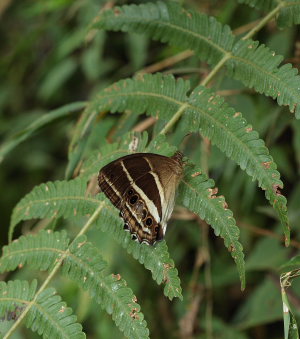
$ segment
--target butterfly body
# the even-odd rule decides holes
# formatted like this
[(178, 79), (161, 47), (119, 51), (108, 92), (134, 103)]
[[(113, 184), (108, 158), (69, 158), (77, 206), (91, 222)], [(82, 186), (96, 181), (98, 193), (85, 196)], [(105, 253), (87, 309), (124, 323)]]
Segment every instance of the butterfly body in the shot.
[(151, 153), (138, 153), (122, 157), (110, 163), (102, 168), (99, 173), (98, 180), (100, 188), (114, 205), (120, 210), (120, 215), (124, 221), (124, 229), (132, 234), (132, 238), (139, 242), (152, 245), (157, 241), (162, 240), (166, 231), (167, 223), (170, 217), (174, 207), (176, 188), (183, 174), (182, 154), (178, 152), (172, 157), (167, 157)]

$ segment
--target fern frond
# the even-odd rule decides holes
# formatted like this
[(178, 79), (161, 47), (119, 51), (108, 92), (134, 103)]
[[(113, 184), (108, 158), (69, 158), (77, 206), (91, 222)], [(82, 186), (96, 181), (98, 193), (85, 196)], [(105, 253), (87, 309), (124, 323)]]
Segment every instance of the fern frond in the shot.
[(12, 242), (8, 245), (3, 247), (3, 252), (0, 261), (0, 272), (12, 271), (18, 267), (22, 267), (26, 264), (33, 268), (41, 270), (49, 270), (64, 253), (68, 247), (69, 241), (66, 231), (58, 232), (54, 232), (43, 230), (36, 235), (31, 235), (22, 236)]
[[(277, 166), (273, 160), (264, 142), (246, 121), (239, 112), (228, 106), (224, 99), (216, 95), (210, 90), (199, 85), (192, 93), (189, 99), (191, 106), (191, 110), (187, 112), (185, 118), (188, 126), (193, 121), (193, 130), (199, 129), (200, 133), (206, 136), (228, 156), (232, 159), (250, 176), (254, 179), (258, 180), (258, 185), (265, 191), (265, 195), (279, 216), (282, 225), (286, 240), (288, 245), (290, 236), (289, 223), (287, 213), (286, 198), (280, 192), (279, 188), (283, 188), (283, 184), (280, 178), (280, 174), (277, 170)], [(206, 114), (210, 119), (205, 119)]]
[[(236, 224), (232, 211), (227, 208), (227, 205), (223, 196), (217, 196), (217, 190), (214, 186), (214, 182), (212, 179), (208, 179), (206, 175), (201, 173), (199, 170), (192, 168), (188, 168), (180, 185), (179, 192), (178, 202), (200, 216), (201, 219), (206, 220), (207, 223), (212, 226), (216, 235), (222, 237), (226, 246), (230, 252), (236, 264), (241, 282), (242, 291), (245, 287), (245, 266), (243, 250), (241, 243), (239, 241), (239, 229)], [(186, 167), (191, 167), (187, 163)]]
[(213, 17), (191, 10), (186, 10), (176, 3), (171, 1), (163, 2), (159, 1), (154, 3), (149, 3), (138, 5), (126, 5), (103, 11), (99, 14), (93, 27), (94, 28), (117, 31), (133, 31), (137, 33), (144, 33), (154, 39), (184, 48), (193, 49), (200, 58), (214, 65), (220, 61), (226, 52), (231, 50), (235, 39), (229, 27), (220, 23)]
[(288, 105), (291, 111), (296, 113), (296, 118), (300, 119), (300, 78), (297, 74), (297, 70), (291, 68), (291, 64), (279, 67), (282, 57), (277, 55), (262, 45), (258, 47), (258, 43), (251, 40), (244, 41), (240, 40), (234, 44), (235, 37), (228, 26), (223, 26), (213, 18), (192, 10), (187, 11), (174, 2), (158, 2), (139, 5), (133, 5), (118, 7), (101, 12), (94, 27), (101, 29), (112, 30), (133, 31), (139, 33), (145, 33), (154, 39), (194, 50), (201, 60), (207, 61), (210, 65), (216, 65), (222, 58), (230, 74), (235, 78), (242, 81), (247, 86), (252, 87), (259, 92), (277, 99), (278, 105)]
[(74, 321), (78, 318), (74, 315), (72, 315), (72, 308), (66, 307), (66, 303), (61, 301), (61, 297), (56, 294), (55, 288), (47, 288), (38, 295), (35, 305), (33, 305), (26, 318), (26, 326), (37, 332), (47, 338), (56, 338), (58, 339), (63, 337), (78, 338), (86, 338), (85, 334), (82, 331), (82, 326)]
[(290, 111), (295, 113), (296, 118), (300, 119), (300, 78), (297, 69), (293, 68), (291, 64), (286, 64), (279, 67), (283, 57), (274, 53), (263, 45), (259, 45), (258, 41), (248, 40), (239, 40), (235, 45), (233, 49), (233, 56), (226, 62), (229, 73), (235, 78), (242, 81), (247, 86), (274, 99), (276, 98), (279, 105), (285, 105), (289, 106)]
[(285, 197), (280, 194), (279, 188), (283, 187), (277, 167), (263, 141), (241, 115), (225, 103), (223, 99), (211, 91), (202, 86), (197, 87), (189, 97), (187, 97), (188, 83), (181, 80), (177, 81), (171, 76), (147, 75), (133, 79), (122, 80), (114, 84), (100, 93), (91, 105), (90, 110), (108, 110), (121, 112), (128, 108), (136, 113), (146, 113), (168, 121), (182, 106), (186, 107), (182, 117), (184, 119), (183, 132), (188, 133), (192, 131), (198, 131), (203, 135), (207, 137), (229, 157), (235, 161), (248, 175), (257, 180), (260, 187), (266, 191), (266, 197), (279, 215), (288, 244), (289, 240), (289, 230)]
[(37, 282), (33, 281), (30, 285), (27, 281), (17, 281), (0, 282), (0, 315), (6, 317), (9, 313), (14, 312), (16, 313), (16, 318), (19, 317), (25, 307), (30, 303), (33, 303), (29, 311), (25, 317), (25, 323), (27, 327), (41, 335), (45, 338), (76, 338), (80, 339), (86, 337), (82, 330), (82, 326), (78, 323), (76, 323), (76, 316), (72, 314), (71, 308), (67, 307), (65, 303), (61, 301), (61, 297), (57, 295), (55, 289), (49, 288), (40, 293), (36, 299), (34, 297), (36, 290)]
[(0, 259), (0, 273), (9, 270), (13, 270), (17, 267), (23, 267), (24, 264), (28, 264), (35, 269), (50, 270), (58, 261), (62, 254), (66, 254), (62, 267), (62, 272), (85, 289), (106, 312), (111, 315), (116, 324), (127, 338), (148, 338), (149, 332), (143, 315), (140, 311), (140, 305), (136, 303), (136, 298), (130, 288), (126, 287), (126, 282), (118, 275), (105, 275), (104, 270), (107, 266), (100, 253), (92, 244), (87, 242), (85, 236), (81, 236), (72, 243), (68, 249), (68, 240), (66, 232), (54, 232), (41, 230), (37, 235), (32, 235), (22, 236), (9, 245), (4, 247), (2, 256)]
[(18, 203), (14, 209), (12, 214), (9, 232), (9, 241), (11, 241), (14, 229), (17, 223), (23, 220), (29, 220), (35, 218), (55, 218), (61, 216), (67, 218), (78, 214), (85, 215), (92, 213), (99, 202), (92, 198), (87, 199), (85, 196), (86, 188), (86, 181), (81, 179), (74, 179), (71, 185), (66, 181), (48, 182), (48, 183), (37, 186)]
[(131, 338), (149, 338), (149, 331), (143, 315), (140, 311), (140, 307), (135, 296), (130, 288), (126, 287), (127, 283), (121, 276), (112, 274), (104, 276), (102, 271), (106, 268), (106, 264), (103, 259), (97, 248), (90, 243), (86, 241), (86, 237), (82, 235), (73, 242), (70, 247), (70, 254), (64, 261), (63, 272), (69, 276), (90, 293), (106, 312), (112, 315), (113, 320), (126, 337)]
[[(102, 200), (108, 200), (102, 194), (95, 197), (85, 196), (85, 180), (78, 178), (68, 182), (66, 181), (43, 184), (36, 187), (17, 204), (13, 212), (13, 216), (11, 224), (11, 234), (17, 222), (22, 220), (26, 220), (34, 218), (65, 217), (65, 218), (76, 215), (81, 216), (92, 214)], [(117, 210), (113, 208), (109, 202), (106, 202), (100, 217), (97, 221), (97, 225), (105, 232), (109, 233), (141, 263), (152, 272), (153, 277), (160, 285), (163, 281), (166, 284), (164, 290), (165, 295), (171, 299), (176, 296), (182, 299), (180, 281), (172, 259), (170, 259), (166, 244), (161, 244), (155, 248), (135, 243), (123, 229), (123, 224), (118, 216)]]

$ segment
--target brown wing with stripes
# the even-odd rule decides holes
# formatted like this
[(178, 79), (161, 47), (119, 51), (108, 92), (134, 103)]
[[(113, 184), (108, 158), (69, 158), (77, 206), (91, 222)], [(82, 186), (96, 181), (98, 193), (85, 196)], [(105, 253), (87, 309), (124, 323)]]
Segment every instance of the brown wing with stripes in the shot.
[(162, 227), (161, 221), (166, 219), (164, 215), (166, 200), (166, 193), (168, 189), (164, 191), (163, 184), (169, 182), (175, 192), (176, 186), (182, 171), (178, 170), (179, 165), (171, 158), (149, 153), (138, 153), (120, 158), (108, 164), (100, 170), (98, 180), (101, 189), (109, 199), (120, 211), (120, 215), (124, 221), (124, 229), (131, 232), (133, 239), (142, 242), (153, 245), (157, 241), (162, 240), (165, 232), (165, 227)]

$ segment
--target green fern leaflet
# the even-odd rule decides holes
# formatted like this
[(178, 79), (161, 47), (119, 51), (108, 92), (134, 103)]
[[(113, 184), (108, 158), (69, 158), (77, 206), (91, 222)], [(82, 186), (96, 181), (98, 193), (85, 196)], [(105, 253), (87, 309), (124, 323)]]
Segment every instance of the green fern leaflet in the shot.
[(65, 232), (60, 232), (42, 231), (35, 235), (22, 236), (3, 249), (3, 255), (0, 259), (0, 271), (2, 272), (15, 269), (17, 267), (22, 267), (27, 264), (36, 269), (52, 271), (51, 270), (64, 254), (62, 269), (62, 273), (74, 281), (91, 295), (96, 302), (111, 315), (116, 324), (127, 338), (149, 338), (149, 331), (143, 315), (140, 311), (140, 307), (131, 289), (126, 286), (128, 284), (118, 275), (110, 274), (108, 275), (103, 273), (107, 266), (98, 250), (91, 243), (87, 242), (85, 236), (80, 236), (69, 246), (69, 241)]
[(245, 85), (277, 100), (278, 104), (289, 106), (290, 111), (296, 113), (296, 118), (300, 119), (300, 78), (296, 69), (289, 64), (280, 66), (283, 57), (276, 55), (263, 45), (249, 39), (245, 41), (236, 39), (228, 26), (222, 26), (216, 19), (192, 10), (185, 10), (178, 4), (174, 2), (158, 2), (139, 5), (133, 5), (118, 7), (104, 11), (96, 18), (96, 22), (93, 27), (108, 30), (143, 33), (154, 39), (184, 48), (194, 50), (201, 60), (205, 61), (214, 66), (220, 63), (225, 66), (231, 76), (243, 82)]
[(46, 338), (53, 338), (57, 339), (66, 338), (72, 338), (81, 339), (86, 338), (85, 334), (82, 331), (82, 326), (78, 323), (76, 323), (76, 316), (72, 314), (71, 308), (67, 307), (65, 303), (61, 301), (61, 297), (57, 295), (54, 288), (50, 288), (46, 289), (35, 298), (37, 283), (35, 279), (30, 285), (27, 281), (17, 281), (0, 282), (0, 316), (6, 318), (14, 314), (14, 318), (18, 318), (27, 305), (31, 302), (31, 307), (25, 318), (25, 325), (33, 331)]

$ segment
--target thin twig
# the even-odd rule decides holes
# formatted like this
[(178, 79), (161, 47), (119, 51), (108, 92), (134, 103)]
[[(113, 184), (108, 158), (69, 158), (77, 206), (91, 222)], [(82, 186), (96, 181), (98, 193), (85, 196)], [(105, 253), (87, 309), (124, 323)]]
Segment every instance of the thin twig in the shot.
[[(249, 224), (243, 223), (239, 223), (240, 226), (244, 228), (246, 228), (250, 230), (254, 233), (265, 236), (271, 237), (279, 240), (284, 243), (285, 241), (285, 240), (284, 236), (281, 236), (277, 234), (272, 231), (265, 229), (260, 228)], [(290, 245), (298, 249), (300, 249), (300, 242), (299, 242), (295, 240), (291, 240)]]
[(160, 134), (166, 134), (179, 119), (182, 115), (184, 111), (189, 105), (190, 104), (186, 103), (182, 105), (181, 106), (177, 112), (175, 113), (171, 119), (159, 133)]
[[(277, 239), (284, 243), (286, 239), (282, 236), (270, 230), (265, 229), (239, 221), (237, 223), (241, 228), (245, 228), (251, 231), (252, 233), (263, 236), (270, 237)], [(176, 207), (173, 214), (172, 213), (172, 218), (178, 220), (195, 220), (197, 219), (197, 215), (187, 209), (183, 207), (176, 206)], [(300, 249), (300, 242), (296, 240), (291, 240), (291, 241), (290, 245), (295, 248)]]
[(276, 7), (269, 13), (259, 22), (257, 26), (254, 27), (241, 39), (244, 40), (251, 38), (268, 23), (272, 19), (277, 15), (280, 10), (284, 5), (284, 3), (282, 2), (280, 2), (277, 7)]
[(149, 127), (153, 125), (157, 122), (157, 118), (153, 117), (149, 117), (140, 122), (134, 126), (132, 130), (136, 132), (141, 132), (149, 128)]
[(241, 26), (233, 30), (233, 34), (237, 36), (241, 35), (247, 32), (252, 29), (252, 28), (257, 26), (260, 21), (260, 19), (258, 19), (254, 21)]
[(209, 139), (205, 137), (203, 137), (201, 145), (201, 157), (200, 166), (203, 172), (207, 174), (208, 174), (209, 169), (208, 164), (210, 153), (211, 143)]
[(185, 50), (185, 51), (165, 59), (159, 62), (153, 64), (137, 72), (137, 74), (152, 73), (158, 72), (177, 63), (186, 59), (194, 55), (194, 52), (190, 50)]

